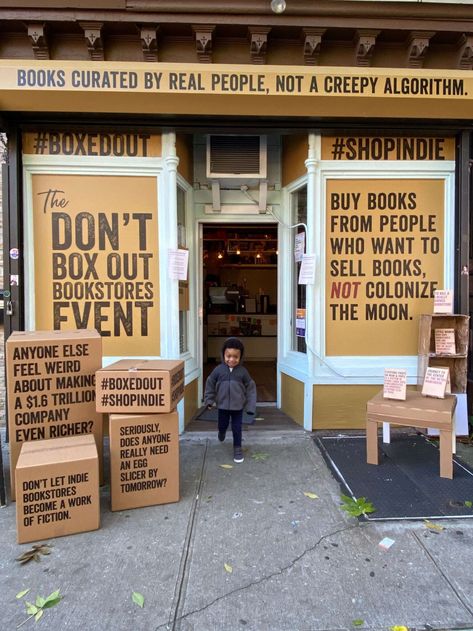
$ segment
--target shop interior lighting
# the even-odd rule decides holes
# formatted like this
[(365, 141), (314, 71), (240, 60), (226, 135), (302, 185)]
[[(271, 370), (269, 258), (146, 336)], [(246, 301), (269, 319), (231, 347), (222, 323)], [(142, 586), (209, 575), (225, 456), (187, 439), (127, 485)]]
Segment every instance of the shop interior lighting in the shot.
[(286, 8), (286, 4), (285, 0), (271, 0), (271, 9), (274, 13), (279, 14), (283, 13), (284, 12)]
[(222, 252), (218, 252), (217, 257), (217, 259), (223, 259), (223, 255)]

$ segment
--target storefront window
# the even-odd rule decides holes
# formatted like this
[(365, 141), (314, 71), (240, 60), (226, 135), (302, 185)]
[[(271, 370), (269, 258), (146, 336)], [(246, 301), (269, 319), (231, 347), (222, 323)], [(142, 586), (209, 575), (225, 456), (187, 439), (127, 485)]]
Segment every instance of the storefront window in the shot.
[[(292, 241), (293, 257), (293, 268), (292, 285), (293, 289), (292, 314), (292, 350), (303, 353), (307, 352), (305, 335), (306, 333), (306, 285), (297, 284), (301, 265), (301, 261), (296, 261), (294, 256), (295, 250), (296, 235), (301, 235), (300, 239), (304, 239), (304, 253), (306, 249), (305, 245), (307, 236), (303, 225), (297, 225), (293, 231), (294, 237)], [(292, 224), (307, 224), (307, 185), (291, 193), (292, 220)]]
[[(188, 332), (189, 320), (188, 316), (189, 300), (189, 285), (188, 281), (179, 281), (179, 345), (181, 354), (188, 352), (188, 341), (189, 337)], [(177, 222), (178, 244), (178, 248), (186, 248), (186, 198), (185, 191), (178, 186), (177, 191)]]

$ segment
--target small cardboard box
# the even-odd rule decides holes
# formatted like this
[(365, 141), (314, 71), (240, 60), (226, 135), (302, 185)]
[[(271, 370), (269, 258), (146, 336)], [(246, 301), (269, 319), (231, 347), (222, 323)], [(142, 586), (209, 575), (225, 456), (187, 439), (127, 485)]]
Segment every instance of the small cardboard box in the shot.
[(95, 411), (95, 374), (102, 364), (102, 338), (96, 330), (81, 329), (70, 331), (13, 332), (6, 342), (7, 386), (9, 434), (11, 454), (10, 459), (11, 495), (15, 501), (15, 469), (22, 444), (27, 441), (50, 439), (92, 433), (95, 438), (101, 464), (102, 455), (103, 416)]
[(17, 542), (22, 543), (98, 529), (100, 521), (99, 474), (98, 455), (95, 441), (93, 435), (83, 435), (64, 438), (27, 442), (23, 443), (16, 467), (16, 494)]
[(184, 394), (184, 362), (179, 360), (158, 360), (126, 359), (116, 362), (96, 372), (96, 408), (98, 412), (121, 413), (151, 413), (168, 413), (175, 409)]
[(111, 510), (114, 511), (179, 501), (179, 436), (177, 411), (167, 414), (139, 415), (111, 414), (109, 418), (111, 477)]

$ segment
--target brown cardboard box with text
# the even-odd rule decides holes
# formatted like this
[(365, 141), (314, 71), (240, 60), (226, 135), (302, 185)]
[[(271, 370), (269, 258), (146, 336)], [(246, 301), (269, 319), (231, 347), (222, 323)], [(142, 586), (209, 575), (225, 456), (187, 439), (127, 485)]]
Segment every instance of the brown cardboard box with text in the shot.
[(177, 411), (168, 414), (140, 415), (111, 414), (109, 427), (111, 474), (111, 510), (114, 511), (179, 501), (179, 436)]
[(98, 371), (96, 375), (96, 408), (98, 412), (134, 414), (149, 413), (168, 413), (175, 409), (184, 394), (184, 362), (179, 360), (157, 360), (125, 359), (116, 362)]
[(16, 468), (16, 494), (17, 542), (22, 543), (99, 529), (100, 523), (99, 472), (97, 447), (92, 434), (23, 443)]
[(6, 342), (8, 413), (10, 448), (11, 499), (15, 501), (15, 469), (22, 444), (27, 441), (40, 440), (93, 433), (101, 464), (102, 456), (103, 416), (96, 411), (95, 400), (95, 374), (102, 364), (102, 338), (96, 330), (83, 330), (53, 331), (13, 332)]

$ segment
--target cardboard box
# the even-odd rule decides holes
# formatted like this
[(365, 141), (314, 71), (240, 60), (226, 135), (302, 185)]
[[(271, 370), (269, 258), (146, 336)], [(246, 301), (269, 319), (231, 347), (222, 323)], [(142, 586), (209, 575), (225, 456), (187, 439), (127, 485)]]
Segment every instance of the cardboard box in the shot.
[(96, 408), (98, 412), (121, 413), (129, 414), (134, 413), (168, 413), (174, 410), (184, 394), (184, 362), (179, 360), (155, 360), (125, 359), (112, 364), (96, 372)]
[(173, 412), (168, 414), (138, 415), (112, 414), (109, 418), (111, 477), (111, 510), (114, 511), (179, 501), (179, 445), (178, 414)]
[(17, 542), (22, 543), (98, 529), (100, 522), (99, 471), (97, 447), (92, 434), (23, 443), (16, 467), (16, 494)]
[(84, 329), (71, 331), (14, 332), (6, 341), (8, 416), (10, 447), (11, 500), (15, 500), (15, 469), (22, 444), (28, 441), (65, 437), (92, 433), (95, 438), (101, 464), (102, 455), (103, 416), (96, 411), (95, 400), (95, 374), (102, 364), (102, 339), (97, 331)]

